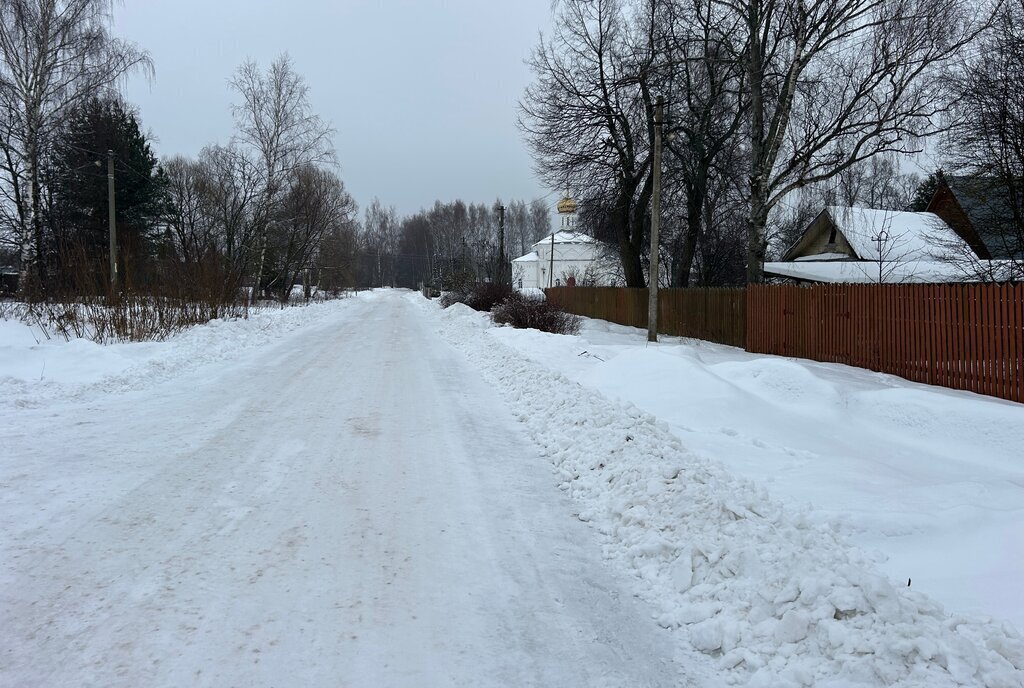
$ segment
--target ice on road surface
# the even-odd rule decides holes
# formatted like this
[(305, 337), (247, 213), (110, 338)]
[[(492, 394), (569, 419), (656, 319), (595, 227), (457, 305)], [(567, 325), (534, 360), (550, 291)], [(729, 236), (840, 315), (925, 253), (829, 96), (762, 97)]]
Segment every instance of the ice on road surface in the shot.
[(399, 296), (378, 294), (334, 304), (312, 324), (230, 357), (162, 376), (151, 384), (122, 384), (84, 394), (43, 395), (40, 401), (0, 410), (0, 527), (0, 686), (689, 686), (682, 671), (691, 658), (652, 618), (652, 610), (634, 597), (625, 578), (606, 566), (596, 533), (578, 519), (552, 472), (497, 394), (430, 326), (421, 309)]

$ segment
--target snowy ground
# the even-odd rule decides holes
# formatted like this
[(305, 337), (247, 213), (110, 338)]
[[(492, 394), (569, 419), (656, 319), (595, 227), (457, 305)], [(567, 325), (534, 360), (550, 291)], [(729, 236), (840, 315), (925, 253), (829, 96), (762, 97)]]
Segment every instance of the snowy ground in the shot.
[(961, 393), (937, 390), (848, 368), (754, 356), (726, 347), (674, 342), (648, 348), (639, 332), (589, 320), (581, 337), (563, 337), (491, 327), (486, 318), (457, 305), (440, 314), (442, 335), (467, 354), (507, 400), (559, 472), (563, 488), (577, 500), (580, 518), (603, 534), (606, 557), (635, 574), (637, 593), (659, 609), (659, 623), (718, 661), (722, 683), (765, 686), (851, 686), (1024, 685), (1024, 641), (1008, 619), (1021, 610), (1022, 511), (1024, 507), (1024, 477), (1018, 460), (1024, 407)]
[[(304, 309), (265, 312), (253, 320), (198, 328), (164, 344), (120, 346), (5, 344), (7, 409), (0, 410), (0, 620), (0, 686), (687, 686), (681, 671), (687, 655), (651, 620), (651, 611), (627, 592), (627, 577), (609, 572), (593, 532), (571, 516), (572, 506), (501, 400), (427, 327), (421, 313), (402, 296), (385, 293)], [(32, 376), (44, 358), (53, 375), (78, 356), (84, 371), (28, 381), (11, 360), (22, 358)]]
[(538, 362), (610, 397), (628, 402), (662, 420), (694, 453), (723, 462), (734, 473), (753, 480), (796, 510), (809, 506), (814, 520), (843, 527), (865, 549), (878, 552), (883, 571), (895, 580), (907, 580), (952, 610), (1008, 619), (1024, 631), (1024, 406), (974, 394), (923, 385), (860, 369), (801, 360), (751, 355), (732, 347), (671, 337), (648, 346), (645, 331), (587, 319), (580, 337), (561, 337), (497, 327), (489, 334)]
[(0, 322), (0, 670), (0, 686), (234, 685), (495, 686), (1024, 686), (1024, 641), (1006, 619), (1021, 620), (1023, 476), (1017, 454), (1024, 426), (1021, 407), (845, 368), (751, 356), (726, 347), (674, 343), (645, 348), (638, 332), (589, 320), (581, 338), (489, 327), (485, 317), (458, 306), (442, 311), (414, 293), (378, 292), (336, 303), (259, 313), (249, 321), (213, 323), (155, 345), (38, 342), (25, 326)]

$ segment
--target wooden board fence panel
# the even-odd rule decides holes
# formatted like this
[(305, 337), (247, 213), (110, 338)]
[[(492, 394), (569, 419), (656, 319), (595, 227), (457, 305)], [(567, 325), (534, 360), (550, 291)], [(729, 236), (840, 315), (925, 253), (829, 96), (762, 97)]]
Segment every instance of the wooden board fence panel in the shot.
[(1024, 285), (946, 284), (942, 285), (887, 285), (749, 286), (746, 300), (747, 348), (751, 352), (783, 355), (846, 364), (898, 375), (911, 380), (972, 391), (1024, 403)]
[[(659, 333), (697, 338), (746, 348), (753, 353), (775, 354), (845, 364), (897, 375), (915, 381), (981, 393), (1024, 403), (1024, 284), (867, 285), (830, 284), (813, 286), (753, 286), (745, 289), (668, 289), (659, 291)], [(647, 289), (563, 287), (546, 290), (548, 299), (573, 313), (639, 328), (647, 327)]]
[[(696, 338), (741, 347), (745, 346), (747, 333), (745, 289), (698, 289), (659, 289), (658, 329), (661, 334)], [(647, 328), (648, 294), (646, 289), (603, 287), (556, 287), (545, 290), (548, 300), (573, 313), (633, 327)]]

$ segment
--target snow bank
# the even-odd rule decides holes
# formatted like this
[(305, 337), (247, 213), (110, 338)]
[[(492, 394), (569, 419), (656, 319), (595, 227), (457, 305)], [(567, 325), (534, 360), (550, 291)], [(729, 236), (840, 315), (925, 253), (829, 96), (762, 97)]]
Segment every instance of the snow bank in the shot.
[(162, 342), (138, 342), (101, 345), (82, 339), (47, 338), (39, 328), (15, 321), (0, 320), (0, 406), (34, 406), (55, 398), (77, 398), (87, 393), (104, 392), (125, 392), (146, 387), (208, 364), (236, 357), (243, 351), (269, 345), (286, 333), (299, 327), (315, 323), (344, 306), (345, 300), (298, 307), (261, 309), (251, 312), (247, 319), (212, 321), (173, 336)]
[(668, 424), (689, 450), (723, 463), (733, 473), (769, 487), (773, 497), (798, 510), (812, 504), (807, 517), (839, 526), (861, 547), (877, 556), (876, 566), (893, 580), (913, 579), (913, 586), (948, 608), (1008, 620), (1024, 630), (1024, 549), (1024, 470), (1020, 447), (1024, 446), (1024, 406), (965, 392), (913, 383), (897, 377), (846, 366), (750, 354), (738, 348), (666, 336), (659, 345), (647, 345), (645, 331), (586, 318), (579, 337), (553, 337), (537, 332), (492, 328), (488, 333), (531, 359), (613, 399), (630, 403)]
[[(603, 535), (606, 556), (635, 573), (638, 594), (658, 610), (658, 622), (719, 663), (729, 684), (755, 686), (929, 686), (982, 685), (994, 688), (1024, 686), (1024, 639), (1010, 626), (981, 618), (947, 615), (940, 605), (915, 589), (891, 582), (836, 527), (772, 500), (763, 488), (689, 452), (665, 423), (627, 403), (618, 403), (526, 358), (486, 334), (481, 316), (449, 309), (438, 316), (442, 335), (479, 367), (484, 376), (501, 391), (532, 438), (554, 465), (563, 488), (579, 502), (579, 516)], [(756, 375), (735, 375), (731, 384), (751, 394), (769, 394), (795, 406), (814, 404), (815, 395), (807, 392), (819, 382), (770, 363)]]

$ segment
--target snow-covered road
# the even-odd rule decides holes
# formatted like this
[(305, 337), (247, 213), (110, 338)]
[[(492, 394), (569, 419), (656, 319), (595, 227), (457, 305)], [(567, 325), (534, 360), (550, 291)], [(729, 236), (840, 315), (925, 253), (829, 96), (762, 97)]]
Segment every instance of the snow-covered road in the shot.
[(569, 498), (555, 486), (550, 469), (496, 394), (428, 325), (422, 311), (403, 298), (383, 296), (346, 300), (312, 326), (296, 330), (270, 346), (244, 352), (228, 364), (206, 365), (145, 389), (3, 410), (0, 425), (0, 686), (686, 686), (679, 667), (688, 661), (620, 578), (606, 567), (595, 532), (573, 517)]

